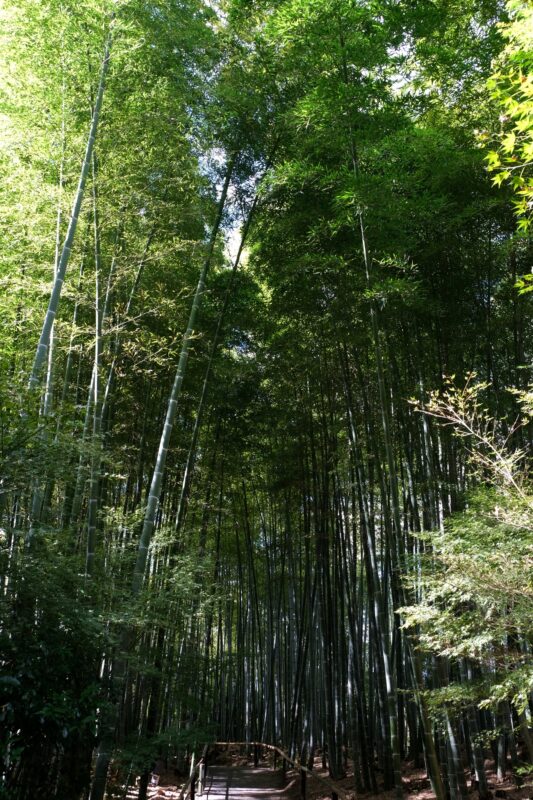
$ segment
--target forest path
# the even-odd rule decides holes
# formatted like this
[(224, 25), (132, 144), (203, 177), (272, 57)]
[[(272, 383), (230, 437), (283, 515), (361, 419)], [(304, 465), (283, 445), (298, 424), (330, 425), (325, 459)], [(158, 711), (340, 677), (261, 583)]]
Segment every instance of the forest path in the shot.
[(294, 796), (291, 784), (287, 784), (287, 779), (281, 770), (275, 770), (267, 768), (211, 766), (207, 770), (205, 785), (203, 794), (197, 797), (206, 800), (271, 800), (288, 800)]
[[(222, 766), (215, 765), (207, 767), (204, 790), (202, 794), (197, 791), (195, 800), (296, 800), (298, 794), (295, 790), (296, 780), (288, 781), (281, 770), (264, 767), (232, 766)], [(162, 776), (160, 785), (148, 788), (148, 800), (178, 800), (182, 788), (174, 783), (169, 773)], [(128, 800), (136, 800), (139, 792), (135, 787), (131, 787), (127, 795)]]

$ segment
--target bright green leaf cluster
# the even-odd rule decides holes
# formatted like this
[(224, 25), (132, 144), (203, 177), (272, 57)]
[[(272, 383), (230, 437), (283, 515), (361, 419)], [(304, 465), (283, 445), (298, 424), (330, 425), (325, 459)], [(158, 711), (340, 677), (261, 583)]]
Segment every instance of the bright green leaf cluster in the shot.
[(488, 154), (487, 161), (489, 170), (494, 173), (493, 182), (497, 187), (505, 183), (510, 185), (515, 195), (515, 206), (519, 219), (518, 225), (520, 230), (528, 230), (533, 214), (533, 6), (526, 0), (512, 0), (508, 5), (511, 19), (501, 27), (508, 41), (499, 62), (498, 67), (488, 84), (494, 99), (501, 109), (500, 117), (501, 129), (498, 138), (498, 148)]
[[(454, 428), (456, 433), (466, 441), (479, 482), (478, 487), (469, 493), (465, 510), (452, 515), (442, 529), (423, 536), (433, 547), (427, 553), (421, 584), (422, 594), (419, 602), (401, 610), (404, 628), (418, 630), (421, 649), (460, 664), (464, 658), (482, 668), (485, 676), (493, 676), (479, 700), (485, 705), (492, 705), (507, 699), (521, 712), (531, 689), (531, 661), (517, 641), (531, 641), (533, 612), (533, 497), (520, 453), (510, 452), (495, 420), (491, 420), (481, 402), (481, 394), (487, 386), (470, 381), (463, 390), (453, 389), (452, 383), (442, 395), (433, 395), (422, 410)], [(531, 403), (530, 392), (519, 393), (519, 401), (527, 416)], [(413, 579), (420, 590), (417, 576)]]

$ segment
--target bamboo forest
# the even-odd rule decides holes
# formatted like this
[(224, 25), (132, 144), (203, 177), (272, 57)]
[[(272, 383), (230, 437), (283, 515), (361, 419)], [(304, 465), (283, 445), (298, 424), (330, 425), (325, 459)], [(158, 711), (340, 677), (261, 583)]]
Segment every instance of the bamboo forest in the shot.
[(532, 0), (1, 0), (0, 19), (0, 800), (238, 799), (529, 800), (533, 795), (533, 8)]

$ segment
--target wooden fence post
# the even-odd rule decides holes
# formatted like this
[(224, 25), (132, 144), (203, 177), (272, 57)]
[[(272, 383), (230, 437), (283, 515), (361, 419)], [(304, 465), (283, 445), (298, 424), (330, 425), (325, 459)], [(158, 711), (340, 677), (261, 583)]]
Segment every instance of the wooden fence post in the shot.
[(300, 769), (300, 793), (302, 800), (305, 800), (306, 796), (306, 787), (307, 775), (306, 771), (302, 769), (301, 771)]

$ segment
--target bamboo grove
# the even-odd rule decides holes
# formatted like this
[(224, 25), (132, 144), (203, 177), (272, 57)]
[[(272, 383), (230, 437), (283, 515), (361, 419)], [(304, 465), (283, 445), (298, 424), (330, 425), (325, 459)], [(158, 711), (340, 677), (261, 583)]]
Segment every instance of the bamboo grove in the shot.
[(528, 3), (373, 0), (120, 0), (6, 1), (0, 11), (2, 84), (0, 476), (0, 706), (2, 758), (0, 798), (118, 798), (138, 774), (143, 799), (153, 758), (178, 759), (216, 739), (275, 743), (309, 766), (318, 754), (334, 780), (353, 767), (353, 791), (404, 795), (404, 765), (425, 766), (437, 800), (464, 800), (471, 790), (488, 799), (487, 768), (526, 782), (533, 762), (532, 499), (528, 461), (532, 437), (530, 176), (533, 21)]

